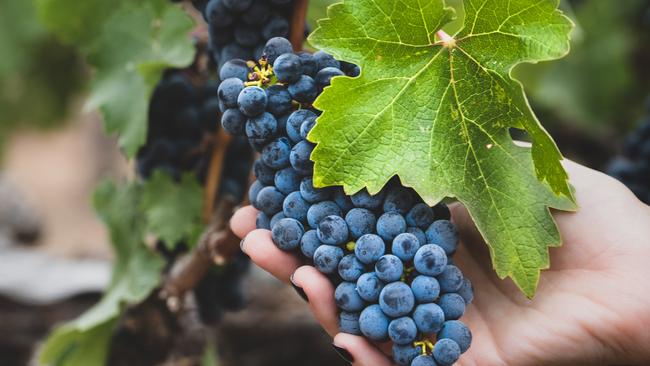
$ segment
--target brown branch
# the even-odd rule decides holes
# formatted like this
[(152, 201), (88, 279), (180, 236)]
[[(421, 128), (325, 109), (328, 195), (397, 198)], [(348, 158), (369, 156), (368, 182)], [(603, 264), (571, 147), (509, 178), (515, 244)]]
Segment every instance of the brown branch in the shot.
[(214, 205), (218, 194), (221, 183), (221, 178), (226, 154), (232, 138), (227, 132), (220, 128), (219, 128), (214, 142), (210, 164), (206, 181), (206, 185), (204, 197), (204, 220), (207, 224), (211, 221), (214, 209)]
[(307, 13), (308, 5), (308, 0), (295, 0), (294, 3), (291, 25), (290, 41), (292, 44), (295, 52), (302, 51), (305, 38), (304, 36)]

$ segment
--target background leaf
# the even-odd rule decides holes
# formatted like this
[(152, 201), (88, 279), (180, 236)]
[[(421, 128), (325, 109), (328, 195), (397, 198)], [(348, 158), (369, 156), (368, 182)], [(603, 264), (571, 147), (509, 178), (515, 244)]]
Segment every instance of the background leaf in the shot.
[[(560, 236), (548, 208), (574, 209), (573, 196), (557, 147), (538, 121), (529, 106), (521, 85), (508, 75), (515, 64), (555, 59), (567, 54), (571, 22), (557, 10), (557, 1), (519, 0), (465, 0), (465, 26), (451, 48), (438, 43), (435, 33), (452, 19), (453, 12), (440, 0), (423, 3), (416, 0), (378, 0), (374, 1), (345, 1), (329, 8), (328, 19), (322, 20), (310, 39), (311, 43), (341, 59), (359, 64), (363, 72), (359, 78), (336, 77), (315, 103), (323, 113), (308, 138), (318, 144), (312, 155), (315, 165), (314, 181), (318, 185), (342, 185), (349, 194), (366, 187), (374, 194), (393, 176), (399, 175), (404, 185), (413, 187), (431, 205), (446, 197), (455, 197), (466, 206), (489, 245), (496, 271), (500, 277), (511, 276), (526, 295), (533, 296), (538, 282), (540, 269), (549, 267), (547, 246), (560, 245)], [(509, 134), (509, 127), (525, 128), (534, 141), (532, 149), (515, 146)]]

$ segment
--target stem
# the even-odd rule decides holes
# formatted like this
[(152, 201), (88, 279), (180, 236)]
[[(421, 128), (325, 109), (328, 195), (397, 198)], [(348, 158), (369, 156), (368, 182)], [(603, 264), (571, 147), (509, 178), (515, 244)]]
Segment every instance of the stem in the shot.
[(292, 43), (294, 51), (297, 52), (302, 51), (305, 38), (304, 36), (306, 19), (308, 6), (308, 0), (294, 0), (294, 4), (292, 17), (291, 26), (290, 42)]
[(232, 138), (227, 132), (220, 128), (219, 128), (215, 139), (207, 177), (204, 198), (204, 220), (206, 223), (210, 222), (213, 213), (215, 201), (220, 187), (222, 173), (225, 157)]

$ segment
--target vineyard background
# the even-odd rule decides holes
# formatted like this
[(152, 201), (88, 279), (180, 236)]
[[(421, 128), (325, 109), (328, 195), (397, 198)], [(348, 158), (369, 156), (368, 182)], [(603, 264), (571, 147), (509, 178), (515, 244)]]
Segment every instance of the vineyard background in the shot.
[[(106, 229), (92, 210), (91, 195), (98, 183), (107, 177), (120, 178), (132, 176), (134, 169), (117, 148), (116, 139), (107, 137), (102, 131), (100, 114), (83, 109), (87, 94), (86, 83), (91, 73), (74, 49), (59, 42), (37, 19), (35, 6), (31, 0), (4, 0), (0, 5), (0, 198), (0, 323), (5, 331), (0, 334), (0, 365), (22, 365), (28, 363), (35, 349), (54, 324), (75, 317), (97, 301), (109, 278), (111, 252)], [(617, 2), (604, 0), (574, 1), (563, 2), (562, 7), (576, 22), (572, 53), (564, 60), (535, 67), (522, 66), (516, 70), (517, 77), (523, 81), (534, 109), (567, 157), (598, 169), (604, 169), (612, 157), (619, 153), (624, 136), (635, 127), (650, 91), (650, 8), (644, 0)], [(330, 348), (330, 342), (310, 315), (306, 306), (290, 289), (258, 270), (253, 270), (246, 280), (250, 306), (243, 312), (228, 314), (214, 335), (223, 365), (296, 365), (342, 365)], [(324, 17), (329, 0), (311, 0), (308, 20), (313, 30), (315, 19)], [(312, 347), (294, 347), (307, 343)]]

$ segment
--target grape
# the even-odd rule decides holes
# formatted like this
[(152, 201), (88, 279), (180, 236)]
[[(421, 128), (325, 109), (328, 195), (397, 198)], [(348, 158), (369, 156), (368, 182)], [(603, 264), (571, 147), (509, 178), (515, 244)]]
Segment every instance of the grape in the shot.
[(348, 236), (348, 228), (344, 219), (338, 216), (330, 215), (321, 220), (318, 225), (317, 232), (320, 241), (329, 245), (341, 245), (346, 243)]
[(471, 304), (473, 300), (473, 288), (471, 283), (469, 279), (465, 278), (464, 278), (461, 286), (459, 290), (458, 289), (458, 294), (462, 297), (467, 305)]
[(341, 332), (354, 335), (362, 335), (359, 322), (360, 317), (360, 313), (354, 312), (348, 312), (342, 311), (339, 316), (339, 328)]
[(327, 245), (320, 245), (316, 250), (313, 258), (315, 267), (321, 272), (327, 274), (331, 274), (337, 271), (339, 262), (340, 262), (344, 255), (343, 251), (340, 247)]
[(304, 140), (295, 145), (292, 149), (290, 155), (290, 161), (292, 166), (298, 171), (303, 174), (311, 174), (313, 167), (313, 163), (310, 159), (311, 154), (315, 145)]
[(420, 247), (420, 243), (418, 239), (415, 235), (408, 233), (401, 233), (393, 239), (392, 249), (392, 253), (400, 259), (405, 262), (409, 262), (414, 258), (417, 251)]
[(250, 7), (253, 1), (251, 0), (223, 0), (224, 5), (231, 10), (235, 12), (242, 12)]
[(320, 70), (315, 76), (314, 80), (320, 92), (321, 91), (331, 84), (331, 79), (336, 76), (342, 76), (345, 74), (340, 70), (333, 67), (327, 67)]
[(241, 24), (236, 26), (234, 30), (234, 38), (237, 43), (242, 46), (248, 47), (252, 47), (260, 42), (261, 36), (256, 28), (247, 25)]
[(219, 56), (219, 59), (226, 60), (235, 59), (239, 58), (240, 59), (248, 59), (251, 55), (251, 51), (247, 48), (240, 45), (236, 43), (230, 43), (223, 47)]
[(301, 240), (301, 244), (300, 245), (301, 251), (307, 258), (312, 259), (317, 248), (322, 245), (317, 236), (316, 230), (308, 230), (303, 236)]
[(265, 112), (257, 117), (250, 118), (246, 123), (245, 129), (246, 131), (246, 135), (251, 139), (269, 140), (276, 134), (277, 130), (277, 122), (273, 115), (269, 113)]
[(270, 19), (262, 29), (262, 37), (269, 39), (275, 37), (284, 37), (288, 36), (289, 32), (290, 26), (289, 22), (284, 18), (279, 16), (275, 16)]
[[(413, 206), (413, 196), (410, 190), (404, 187), (396, 186), (391, 189), (387, 191), (385, 199), (383, 205), (384, 212), (391, 212), (396, 213), (402, 215), (406, 215)], [(417, 226), (416, 224), (411, 226)]]
[(445, 315), (445, 320), (456, 320), (460, 318), (464, 314), (466, 305), (464, 300), (459, 294), (455, 293), (448, 293), (441, 296), (438, 303), (442, 310)]
[(280, 55), (274, 62), (273, 65), (274, 71), (276, 76), (280, 82), (289, 83), (293, 83), (300, 79), (302, 72), (302, 67), (300, 57), (294, 54), (290, 53)]
[(429, 206), (424, 203), (418, 203), (412, 207), (405, 217), (407, 224), (411, 227), (416, 227), (420, 229), (425, 230), (433, 223), (434, 219), (434, 211)]
[(233, 59), (224, 63), (224, 64), (219, 71), (219, 79), (224, 80), (231, 78), (235, 78), (240, 80), (244, 82), (248, 80), (248, 75), (249, 69), (247, 64), (245, 60), (239, 59)]
[(265, 23), (269, 19), (271, 12), (271, 4), (269, 4), (268, 0), (254, 0), (253, 4), (246, 10), (244, 16), (240, 19), (247, 24), (252, 25), (260, 25)]
[(292, 113), (289, 117), (287, 121), (286, 130), (288, 137), (295, 143), (302, 141), (302, 137), (300, 133), (300, 129), (304, 122), (309, 119), (313, 119), (315, 120), (317, 116), (311, 111), (305, 109), (301, 109)]
[[(415, 302), (414, 296), (409, 286), (401, 282), (393, 282), (385, 286), (380, 293), (379, 302), (382, 311), (388, 316), (395, 318), (407, 315), (413, 309)], [(417, 325), (417, 319), (415, 319)]]
[(377, 276), (374, 272), (369, 272), (361, 275), (357, 281), (357, 292), (359, 293), (360, 297), (369, 302), (374, 302), (378, 301), (380, 293), (384, 286), (384, 284)]
[(390, 254), (382, 256), (376, 263), (375, 266), (375, 273), (382, 281), (387, 282), (391, 282), (398, 281), (401, 277), (403, 273), (404, 269), (402, 261), (397, 257), (393, 255)]
[(422, 245), (426, 243), (426, 237), (424, 231), (417, 227), (407, 227), (406, 233), (408, 233), (414, 235), (418, 240), (418, 244)]
[(347, 223), (352, 238), (357, 239), (366, 234), (372, 233), (375, 227), (376, 223), (376, 219), (373, 213), (367, 209), (359, 208), (354, 208), (349, 211), (345, 216), (345, 220)]
[(272, 227), (272, 237), (274, 242), (283, 250), (291, 250), (299, 247), (301, 238), (304, 233), (304, 229), (301, 223), (297, 220), (290, 218), (285, 218), (278, 221), (276, 225)]
[(258, 180), (256, 180), (250, 187), (248, 192), (249, 196), (249, 200), (254, 207), (257, 208), (257, 196), (262, 188), (264, 188), (264, 185)]
[(312, 228), (317, 228), (319, 223), (326, 217), (331, 215), (340, 216), (341, 212), (338, 206), (334, 202), (330, 201), (323, 201), (312, 205), (309, 209), (307, 213), (307, 221)]
[[(256, 86), (251, 86), (243, 89), (238, 96), (237, 101), (240, 111), (248, 117), (256, 117), (263, 113), (267, 106), (268, 98), (265, 90)], [(249, 137), (254, 138), (250, 134)]]
[(227, 10), (224, 4), (224, 0), (210, 0), (207, 6), (205, 11), (207, 20), (211, 23), (219, 24), (224, 27), (229, 25), (233, 23), (235, 19)]
[(315, 125), (316, 123), (316, 119), (311, 118), (313, 119), (308, 119), (304, 122), (303, 123), (300, 128), (300, 135), (302, 139), (306, 140), (309, 134)]
[(348, 212), (354, 207), (352, 203), (350, 198), (346, 195), (345, 194), (341, 188), (336, 188), (338, 189), (334, 189), (333, 198), (334, 202), (340, 207), (343, 212)]
[(262, 153), (261, 159), (264, 164), (269, 167), (273, 169), (281, 169), (289, 166), (290, 162), (291, 145), (288, 139), (282, 137), (270, 143), (263, 148)]
[(365, 304), (363, 299), (359, 296), (356, 290), (356, 284), (351, 282), (341, 282), (336, 288), (334, 296), (337, 306), (344, 311), (352, 312), (361, 311), (364, 307)]
[(433, 207), (435, 219), (438, 220), (450, 220), (451, 216), (450, 210), (449, 209), (447, 205), (443, 203), (440, 203)]
[(361, 313), (359, 321), (360, 329), (364, 336), (374, 341), (385, 341), (388, 337), (388, 333), (389, 319), (382, 310), (379, 305), (374, 304), (365, 308)]
[(276, 213), (282, 211), (282, 206), (285, 196), (276, 188), (272, 186), (267, 186), (260, 190), (257, 196), (257, 202), (260, 210), (266, 214), (271, 217)]
[(266, 185), (270, 185), (274, 184), (275, 174), (274, 170), (264, 164), (262, 160), (258, 158), (255, 162), (253, 166), (254, 173), (257, 178), (262, 184)]
[(374, 234), (365, 234), (358, 239), (355, 246), (355, 254), (360, 261), (366, 264), (370, 264), (376, 262), (380, 257), (384, 255), (385, 251), (385, 244), (383, 240), (378, 236)]
[(414, 321), (409, 317), (400, 317), (402, 318), (395, 319), (390, 322), (388, 330), (389, 338), (396, 344), (402, 345), (406, 345), (413, 342), (416, 338), (417, 334), (417, 328)]
[(419, 355), (412, 361), (411, 366), (438, 366), (433, 357), (425, 355)]
[(338, 268), (338, 272), (340, 276), (343, 280), (352, 282), (356, 282), (365, 271), (364, 264), (357, 259), (355, 255), (349, 254), (344, 257), (340, 262)]
[(292, 97), (297, 101), (301, 103), (311, 103), (317, 98), (318, 92), (317, 87), (315, 81), (310, 77), (306, 75), (302, 75), (296, 82), (289, 85), (288, 90)]
[(267, 108), (269, 112), (275, 116), (280, 116), (286, 114), (290, 112), (292, 107), (292, 103), (291, 96), (287, 90), (283, 87), (279, 85), (274, 85), (266, 89), (268, 100)]
[(454, 253), (458, 245), (459, 238), (458, 233), (454, 225), (449, 220), (439, 220), (432, 223), (425, 233), (427, 238), (427, 243), (435, 244), (443, 248), (448, 256)]
[(447, 264), (447, 257), (443, 249), (436, 245), (428, 244), (421, 247), (417, 252), (414, 258), (414, 264), (416, 269), (419, 273), (431, 276), (436, 276), (443, 272)]
[(452, 365), (460, 358), (461, 352), (459, 345), (454, 341), (450, 339), (440, 339), (435, 345), (433, 353), (433, 357), (439, 364), (444, 365)]
[(269, 230), (271, 229), (270, 222), (270, 218), (263, 212), (259, 212), (256, 218), (256, 227), (260, 229), (264, 229)]
[(403, 217), (399, 214), (391, 212), (382, 214), (377, 221), (376, 227), (378, 235), (387, 242), (391, 242), (395, 237), (401, 233), (405, 232), (406, 228), (406, 223)]
[(453, 265), (447, 265), (443, 271), (443, 272), (436, 276), (440, 286), (442, 293), (455, 292), (459, 290), (463, 283), (463, 277), (462, 273), (459, 268)]
[(416, 348), (411, 345), (402, 345), (394, 344), (392, 348), (393, 357), (396, 363), (401, 366), (410, 366), (413, 360), (420, 355), (420, 349)]
[(295, 191), (286, 196), (286, 198), (284, 199), (282, 211), (286, 217), (292, 218), (304, 222), (307, 218), (307, 214), (310, 207), (308, 203), (303, 200), (299, 192)]
[(290, 194), (291, 192), (298, 191), (303, 177), (292, 168), (286, 168), (281, 170), (280, 170), (275, 173), (274, 183), (277, 189), (281, 191), (284, 194)]
[(314, 53), (313, 57), (316, 62), (318, 71), (325, 68), (330, 67), (338, 69), (341, 67), (340, 62), (331, 55), (323, 51), (319, 51)]
[(445, 318), (443, 310), (436, 303), (419, 304), (413, 313), (413, 319), (419, 331), (426, 334), (429, 334), (437, 332), (442, 328)]
[(441, 330), (437, 333), (438, 339), (450, 339), (456, 342), (459, 346), (462, 353), (466, 352), (469, 348), (471, 344), (472, 339), (472, 335), (470, 331), (465, 324), (458, 320), (452, 320), (444, 322)]
[(286, 218), (287, 218), (282, 211), (277, 213), (271, 218), (271, 219), (269, 224), (272, 229), (278, 221), (283, 219)]
[[(315, 188), (313, 185), (313, 180), (311, 177), (307, 177), (302, 180), (300, 187), (300, 191), (301, 195), (305, 201), (312, 203), (323, 201), (327, 200), (330, 195), (330, 190), (326, 188)], [(347, 215), (346, 220), (347, 222)]]
[(418, 275), (411, 283), (411, 288), (414, 294), (415, 299), (419, 303), (427, 303), (434, 302), (438, 297), (440, 293), (440, 287), (438, 281), (433, 277), (428, 276), (424, 275)]
[(370, 195), (365, 189), (353, 195), (350, 198), (354, 206), (361, 208), (365, 208), (369, 210), (374, 210), (378, 208), (382, 205), (385, 193), (383, 191), (378, 194), (374, 196)]
[(218, 94), (219, 100), (223, 103), (226, 108), (233, 108), (238, 107), (237, 102), (240, 94), (244, 88), (244, 84), (242, 80), (235, 78), (230, 78), (221, 82), (218, 89)]
[(270, 39), (269, 39), (265, 46), (263, 54), (271, 65), (273, 65), (275, 61), (280, 55), (293, 52), (293, 48), (291, 44), (287, 39), (280, 37), (275, 37)]
[(221, 124), (225, 131), (233, 135), (241, 135), (244, 133), (247, 119), (238, 109), (232, 108), (228, 108), (223, 114), (221, 120)]
[(301, 61), (302, 73), (311, 77), (313, 77), (316, 75), (318, 66), (316, 61), (311, 53), (307, 52), (301, 52), (297, 54), (299, 55)]

